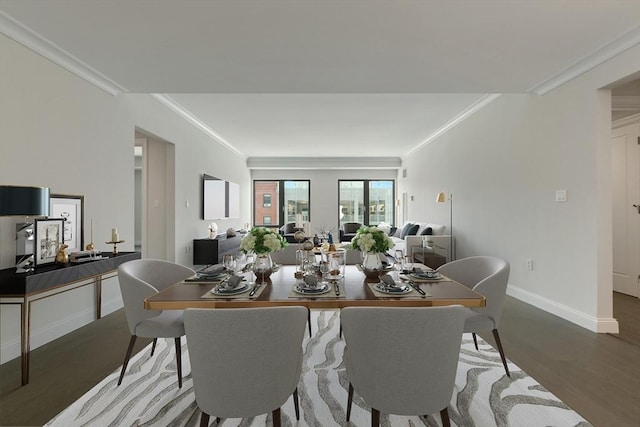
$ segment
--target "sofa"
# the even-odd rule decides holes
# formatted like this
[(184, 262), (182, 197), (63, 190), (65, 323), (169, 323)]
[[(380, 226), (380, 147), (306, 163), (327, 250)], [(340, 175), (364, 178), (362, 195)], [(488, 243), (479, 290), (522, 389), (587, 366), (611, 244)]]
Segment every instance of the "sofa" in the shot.
[[(398, 226), (390, 237), (394, 243), (394, 246), (390, 252), (393, 256), (399, 249), (404, 254), (413, 257), (413, 251), (420, 247), (420, 251), (426, 250), (434, 252), (445, 257), (447, 262), (453, 259), (452, 255), (455, 254), (455, 242), (449, 234), (445, 234), (446, 229), (445, 225), (424, 222), (410, 221), (406, 221), (402, 226)], [(422, 249), (426, 244), (427, 248)]]
[(295, 243), (297, 242), (294, 235), (297, 230), (298, 230), (295, 226), (295, 222), (291, 222), (286, 224), (279, 228), (279, 232), (288, 243)]
[(339, 233), (339, 242), (350, 242), (355, 236), (358, 229), (364, 225), (358, 222), (346, 222), (340, 226)]

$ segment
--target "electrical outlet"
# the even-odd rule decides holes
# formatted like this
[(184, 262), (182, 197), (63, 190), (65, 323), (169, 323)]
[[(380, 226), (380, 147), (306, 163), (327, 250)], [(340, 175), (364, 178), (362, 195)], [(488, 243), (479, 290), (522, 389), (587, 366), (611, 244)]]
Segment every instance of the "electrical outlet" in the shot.
[(189, 252), (189, 245), (185, 246), (185, 254), (188, 254)]
[(526, 262), (526, 266), (528, 270), (532, 270), (534, 269), (533, 266), (533, 260), (531, 259), (527, 259)]

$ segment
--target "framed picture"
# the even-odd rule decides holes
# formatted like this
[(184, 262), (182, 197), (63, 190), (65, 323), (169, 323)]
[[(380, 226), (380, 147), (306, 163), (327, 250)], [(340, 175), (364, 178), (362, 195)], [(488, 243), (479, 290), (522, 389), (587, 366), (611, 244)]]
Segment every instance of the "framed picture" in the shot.
[(60, 218), (64, 219), (64, 243), (68, 245), (67, 252), (70, 253), (84, 250), (84, 244), (84, 217), (84, 196), (78, 195), (66, 195), (52, 194), (50, 197), (50, 217), (55, 218)]
[(62, 218), (50, 218), (46, 219), (34, 219), (34, 265), (38, 266), (55, 262), (56, 254), (60, 245), (64, 243), (64, 226), (65, 220)]

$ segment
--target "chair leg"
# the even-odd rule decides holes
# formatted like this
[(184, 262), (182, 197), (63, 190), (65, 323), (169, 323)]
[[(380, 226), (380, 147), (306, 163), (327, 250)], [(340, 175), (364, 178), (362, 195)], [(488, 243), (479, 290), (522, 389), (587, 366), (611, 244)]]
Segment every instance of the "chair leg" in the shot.
[(442, 422), (443, 427), (450, 427), (450, 421), (447, 407), (446, 407), (440, 411), (440, 414)]
[(200, 427), (208, 427), (209, 423), (210, 415), (204, 412), (201, 413), (200, 422)]
[(300, 419), (299, 407), (299, 403), (297, 387), (294, 390), (293, 395), (294, 405), (296, 417), (296, 421)]
[(176, 358), (177, 368), (178, 380), (179, 388), (183, 387), (182, 386), (182, 373), (181, 352), (181, 338), (176, 336), (175, 340)]
[(380, 421), (380, 414), (379, 410), (375, 409), (376, 408), (371, 408), (371, 426), (374, 427), (379, 427)]
[(503, 365), (505, 369), (507, 376), (510, 377), (510, 373), (507, 364), (506, 359), (501, 343), (497, 329), (493, 329), (492, 332), (499, 352), (502, 360)]
[(349, 383), (348, 394), (348, 399), (346, 417), (346, 421), (349, 421), (351, 412), (352, 402), (354, 389), (351, 383)]
[(130, 339), (129, 345), (127, 350), (121, 371), (121, 372), (117, 385), (119, 386), (121, 383), (132, 352), (135, 343), (138, 336), (132, 335)]
[(308, 325), (309, 335), (311, 338), (312, 334), (312, 330), (311, 319), (310, 309), (308, 307)]
[(477, 338), (475, 333), (472, 333), (473, 340), (474, 342), (475, 348), (478, 352), (478, 347)]
[(157, 342), (157, 338), (154, 338), (152, 343), (152, 347), (150, 356), (152, 357), (154, 354)]
[(280, 427), (281, 425), (281, 410), (282, 409), (278, 408), (272, 411), (273, 425), (275, 427)]

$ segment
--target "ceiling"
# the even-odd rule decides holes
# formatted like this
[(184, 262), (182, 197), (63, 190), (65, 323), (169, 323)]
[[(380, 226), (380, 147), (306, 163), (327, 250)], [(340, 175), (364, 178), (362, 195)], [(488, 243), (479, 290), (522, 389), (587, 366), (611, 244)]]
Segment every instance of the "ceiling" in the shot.
[(640, 0), (587, 0), (583, 1), (529, 0), (333, 1), (303, 0), (293, 1), (97, 0), (0, 0), (0, 31), (57, 62), (63, 57), (71, 70), (111, 92), (164, 94), (158, 98), (244, 157), (402, 157), (491, 100), (491, 94), (531, 92), (541, 94), (576, 75), (572, 70), (588, 67), (589, 59), (640, 41)]

